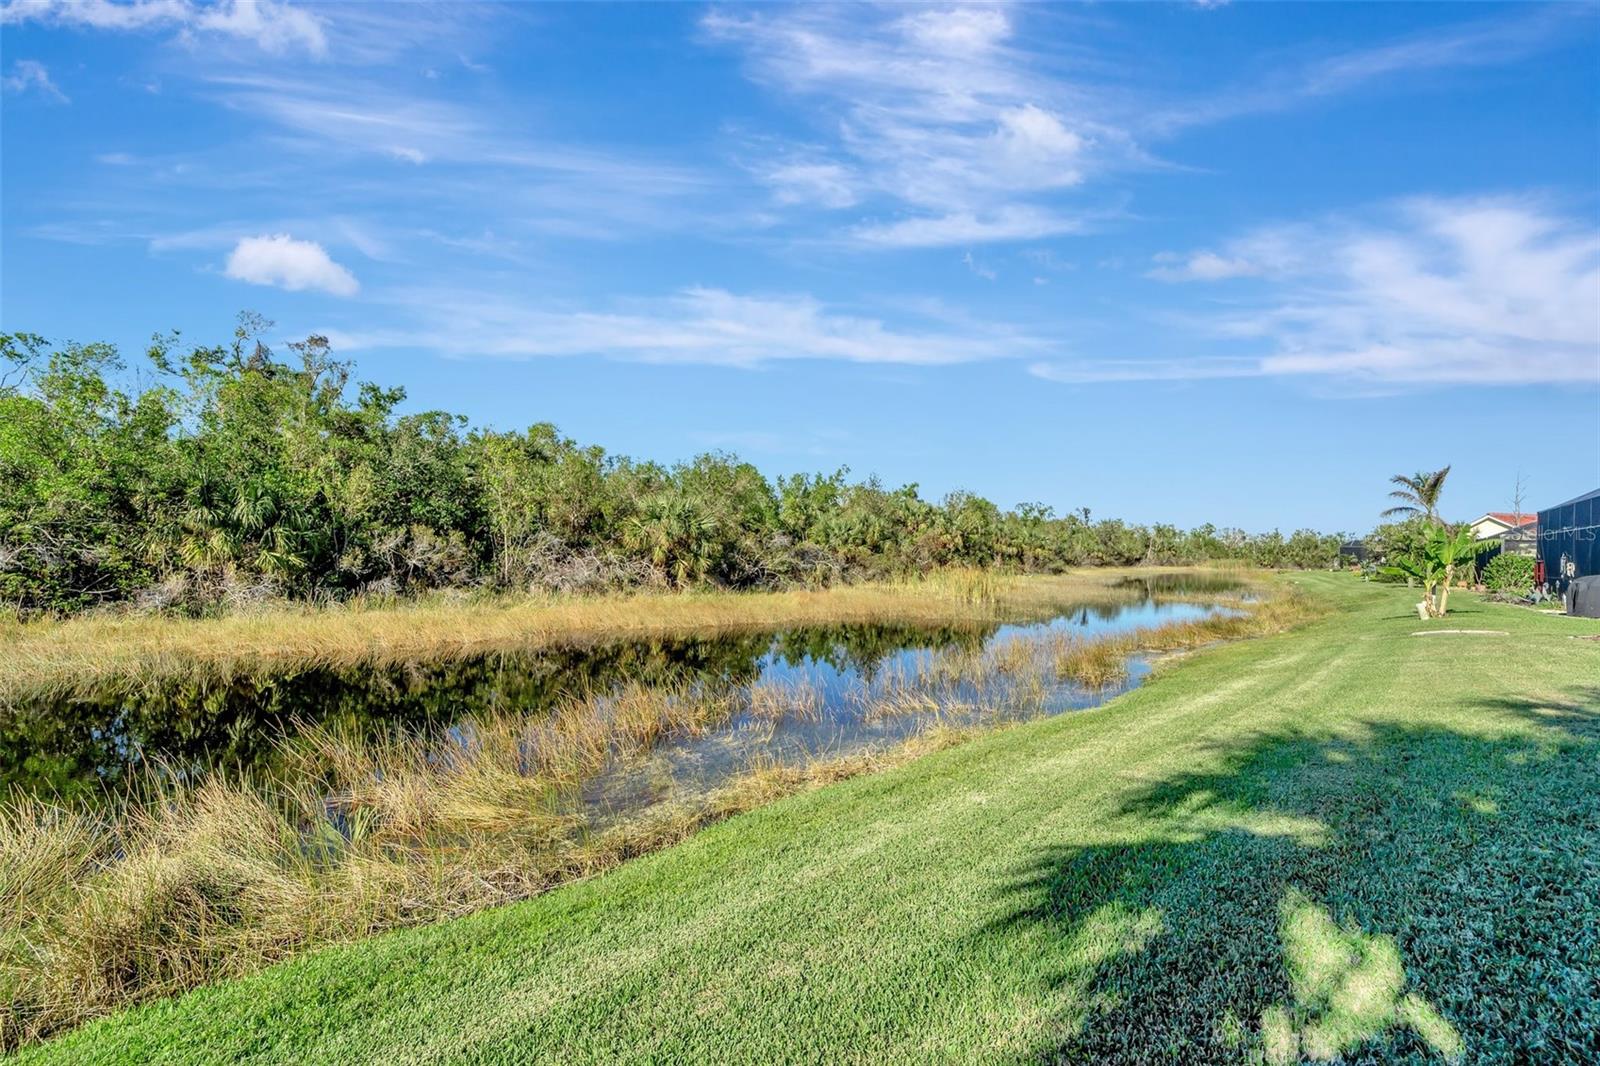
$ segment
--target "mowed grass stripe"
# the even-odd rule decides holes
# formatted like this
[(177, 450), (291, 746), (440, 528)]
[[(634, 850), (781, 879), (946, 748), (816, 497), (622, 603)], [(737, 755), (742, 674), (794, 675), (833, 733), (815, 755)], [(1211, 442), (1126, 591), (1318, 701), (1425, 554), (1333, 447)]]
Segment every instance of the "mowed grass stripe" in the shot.
[(891, 1061), (1237, 1061), (1341, 1055), (1352, 1060), (1585, 1061), (1600, 1030), (1600, 696), (1600, 643), (1571, 639), (1600, 625), (1460, 598), (1458, 611), (1438, 626), (1506, 629), (1510, 637), (1418, 637), (1406, 591), (1329, 574), (1296, 578), (1336, 611), (1294, 633), (1208, 649), (1164, 666), (1149, 684), (1099, 709), (1004, 731), (899, 769), (795, 797), (704, 831), (685, 844), (527, 903), (327, 951), (242, 980), (121, 1014), (22, 1055), (23, 1062), (217, 1061), (312, 1062)]

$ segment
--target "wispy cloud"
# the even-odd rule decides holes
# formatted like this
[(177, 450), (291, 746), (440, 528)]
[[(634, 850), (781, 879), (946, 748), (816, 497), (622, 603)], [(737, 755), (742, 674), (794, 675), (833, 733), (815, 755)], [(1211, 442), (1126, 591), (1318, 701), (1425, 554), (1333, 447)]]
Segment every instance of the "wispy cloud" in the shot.
[(296, 78), (260, 71), (225, 70), (208, 73), (204, 81), (222, 104), (254, 115), (316, 145), (319, 151), (333, 150), (378, 155), (413, 164), (440, 162), (474, 165), (477, 169), (497, 166), (578, 176), (589, 182), (626, 183), (673, 190), (701, 186), (703, 178), (691, 169), (637, 160), (597, 148), (579, 147), (557, 140), (515, 131), (488, 109), (412, 93), (363, 78), (322, 77), (312, 84)]
[(1402, 386), (1581, 382), (1600, 385), (1600, 235), (1592, 219), (1565, 218), (1532, 199), (1510, 197), (1481, 199), (1420, 198), (1389, 206), (1375, 221), (1326, 220), (1258, 230), (1220, 249), (1176, 257), (1153, 273), (1166, 280), (1194, 282), (1247, 277), (1256, 294), (1249, 302), (1195, 320), (1198, 330), (1216, 340), (1266, 349), (1263, 354), (1039, 364), (1036, 375), (1062, 381), (1147, 380), (1251, 376), (1319, 376), (1357, 383)]
[(1127, 382), (1186, 381), (1206, 379), (1252, 377), (1261, 376), (1263, 372), (1260, 359), (1245, 357), (1197, 357), (1181, 359), (1076, 360), (1068, 362), (1035, 362), (1027, 368), (1034, 377), (1069, 384), (1087, 384)]
[(524, 301), (466, 292), (399, 294), (395, 301), (411, 319), (398, 328), (370, 331), (328, 331), (346, 348), (422, 347), (453, 355), (522, 358), (550, 356), (602, 356), (644, 361), (749, 366), (778, 361), (822, 359), (862, 363), (937, 365), (1048, 354), (1051, 346), (1005, 324), (961, 325), (935, 319), (891, 324), (879, 318), (825, 305), (809, 295), (740, 295), (723, 289), (695, 287), (666, 298), (638, 301), (616, 310), (560, 310), (532, 308)]
[(772, 189), (774, 197), (782, 204), (813, 204), (826, 208), (845, 208), (858, 203), (862, 193), (856, 175), (845, 166), (831, 161), (801, 158), (765, 164), (758, 168), (758, 176)]
[[(431, 204), (431, 212), (480, 214), (491, 199), (502, 225), (588, 239), (617, 239), (670, 229), (691, 229), (704, 234), (738, 224), (737, 205), (726, 178), (693, 166), (532, 131), (500, 104), (478, 100), (471, 92), (446, 99), (370, 77), (323, 76), (313, 83), (267, 71), (230, 69), (203, 72), (201, 90), (223, 105), (265, 125), (263, 155), (328, 174), (334, 187), (361, 200), (391, 197), (402, 189), (410, 204)], [(392, 177), (384, 177), (374, 161), (396, 168)]]
[(1075, 88), (1037, 73), (1028, 54), (1013, 44), (1013, 15), (1001, 6), (964, 6), (944, 9), (803, 9), (709, 14), (701, 24), (713, 40), (742, 48), (754, 78), (826, 115), (831, 143), (825, 151), (807, 145), (802, 164), (786, 160), (758, 170), (780, 203), (889, 209), (895, 216), (864, 221), (848, 230), (849, 239), (872, 246), (926, 246), (1030, 239), (1077, 231), (1084, 224), (1081, 215), (1051, 202), (1047, 195), (1076, 187), (1089, 175), (1135, 152), (1123, 130), (1096, 120)]
[(349, 270), (333, 261), (321, 244), (279, 234), (244, 238), (239, 241), (226, 261), (225, 272), (228, 277), (254, 284), (273, 286), (293, 291), (312, 289), (340, 296), (353, 296), (360, 290), (359, 282)]
[(15, 93), (36, 92), (59, 103), (69, 103), (69, 99), (52, 80), (47, 69), (43, 64), (33, 60), (18, 60), (13, 63), (11, 72), (3, 78), (3, 87), (5, 91)]
[(318, 57), (328, 52), (323, 18), (307, 10), (278, 0), (220, 0), (214, 3), (197, 3), (190, 0), (135, 0), (120, 3), (109, 0), (10, 0), (0, 8), (0, 22), (13, 23), (31, 21), (123, 32), (170, 30), (189, 38), (212, 35), (252, 42), (272, 55), (301, 51)]
[(1225, 88), (1171, 105), (1152, 108), (1141, 126), (1153, 135), (1169, 133), (1185, 127), (1213, 123), (1251, 114), (1284, 111), (1318, 100), (1373, 87), (1400, 79), (1414, 79), (1449, 70), (1510, 64), (1571, 40), (1574, 26), (1594, 22), (1598, 11), (1593, 5), (1577, 3), (1522, 5), (1515, 12), (1467, 22), (1452, 28), (1436, 29), (1371, 46), (1333, 52), (1267, 73), (1251, 84)]
[(996, 206), (982, 213), (961, 211), (935, 216), (917, 216), (886, 223), (862, 223), (848, 231), (851, 238), (862, 245), (882, 247), (917, 248), (983, 243), (1024, 241), (1084, 232), (1090, 225), (1088, 218), (1069, 216), (1048, 208), (1022, 204)]
[(1149, 271), (1147, 276), (1160, 280), (1174, 281), (1183, 280), (1215, 280), (1230, 277), (1248, 276), (1257, 272), (1255, 266), (1247, 260), (1225, 258), (1209, 251), (1191, 253), (1186, 259), (1174, 253), (1160, 253), (1155, 258), (1156, 266)]
[(996, 280), (998, 276), (997, 271), (975, 257), (972, 252), (969, 250), (963, 253), (962, 261), (972, 275), (991, 281)]
[[(1590, 5), (1554, 5), (1523, 10), (1371, 46), (1299, 57), (1234, 86), (1197, 86), (1176, 100), (1171, 90), (1136, 83), (1084, 44), (1063, 54), (1057, 33), (1048, 52), (1021, 25), (1048, 17), (1026, 6), (978, 5), (927, 8), (810, 6), (712, 11), (701, 23), (709, 40), (741, 50), (750, 76), (806, 112), (815, 129), (805, 143), (756, 142), (771, 158), (748, 168), (767, 185), (778, 206), (854, 212), (836, 234), (848, 243), (873, 249), (1018, 242), (1086, 232), (1111, 213), (1089, 198), (1114, 172), (1163, 165), (1147, 148), (1189, 127), (1306, 105), (1313, 101), (1442, 71), (1514, 62), (1568, 40), (1573, 23), (1595, 18)], [(1197, 262), (1190, 269), (1227, 271), (1226, 263)]]
[[(702, 235), (736, 231), (745, 219), (728, 178), (674, 162), (541, 135), (504, 112), (503, 102), (481, 102), (473, 89), (440, 99), (376, 74), (363, 76), (328, 70), (309, 80), (247, 65), (196, 63), (186, 68), (185, 88), (236, 113), (230, 138), (198, 151), (166, 156), (114, 151), (99, 154), (103, 193), (55, 202), (56, 220), (32, 227), (37, 236), (81, 241), (88, 220), (96, 240), (148, 241), (153, 252), (202, 248), (253, 234), (308, 231), (327, 246), (341, 238), (368, 254), (375, 241), (389, 243), (396, 250), (373, 258), (421, 258), (424, 244), (469, 250), (491, 232), (497, 255), (548, 244), (549, 237), (615, 241), (686, 230)], [(196, 218), (195, 207), (221, 196), (225, 215)], [(349, 221), (361, 221), (361, 239), (349, 232)]]

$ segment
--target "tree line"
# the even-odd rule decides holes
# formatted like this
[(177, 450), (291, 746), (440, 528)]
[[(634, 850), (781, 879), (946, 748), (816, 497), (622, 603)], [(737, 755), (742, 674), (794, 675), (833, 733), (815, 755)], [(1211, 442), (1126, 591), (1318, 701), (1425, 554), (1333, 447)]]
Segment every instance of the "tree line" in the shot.
[(107, 603), (196, 612), (276, 598), (309, 600), (454, 588), (584, 591), (637, 587), (813, 587), (955, 565), (1047, 572), (1080, 565), (1173, 564), (1225, 559), (1272, 567), (1324, 567), (1336, 560), (1340, 538), (1309, 531), (1248, 535), (1240, 530), (1092, 520), (1088, 508), (1061, 516), (1039, 503), (1004, 509), (968, 491), (924, 500), (915, 484), (892, 488), (875, 479), (851, 480), (846, 470), (768, 478), (750, 463), (719, 451), (671, 466), (623, 457), (565, 438), (548, 422), (509, 432), (470, 426), (464, 417), (442, 411), (400, 413), (405, 391), (352, 380), (352, 363), (335, 358), (325, 337), (311, 336), (279, 357), (259, 339), (270, 324), (247, 313), (228, 343), (181, 350), (177, 334), (156, 337), (140, 370), (131, 373), (112, 344), (50, 343), (33, 333), (0, 334), (0, 595), (18, 614), (65, 613)]

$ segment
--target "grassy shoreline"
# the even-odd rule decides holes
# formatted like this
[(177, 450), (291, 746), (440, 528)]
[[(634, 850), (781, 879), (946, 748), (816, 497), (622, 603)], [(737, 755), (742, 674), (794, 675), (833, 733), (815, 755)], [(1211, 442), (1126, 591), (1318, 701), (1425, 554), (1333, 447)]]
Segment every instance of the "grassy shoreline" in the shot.
[(664, 741), (704, 736), (740, 713), (770, 728), (783, 719), (811, 720), (821, 706), (820, 692), (789, 684), (751, 687), (747, 692), (637, 689), (580, 697), (539, 716), (505, 714), (454, 724), (448, 738), (427, 733), (374, 739), (313, 729), (283, 745), (283, 775), (258, 781), (216, 775), (112, 811), (77, 810), (19, 798), (0, 807), (0, 874), (9, 916), (0, 925), (0, 1048), (61, 1029), (111, 1009), (242, 973), (315, 947), (526, 898), (682, 840), (700, 828), (789, 794), (896, 765), (1045, 712), (1050, 685), (1065, 683), (1096, 691), (1120, 680), (1127, 656), (1143, 649), (1167, 651), (1276, 631), (1305, 619), (1308, 608), (1296, 598), (1273, 594), (1242, 612), (1087, 640), (1050, 632), (979, 654), (960, 646), (932, 655), (909, 674), (890, 674), (859, 692), (863, 719), (899, 719), (910, 729), (881, 744), (788, 762), (762, 757), (710, 792), (678, 793), (614, 820), (582, 799), (603, 776), (621, 769), (648, 778), (647, 759)]
[[(1600, 1021), (1600, 719), (1600, 642), (1600, 625), (1463, 599), (1449, 619), (1419, 625), (1404, 590), (1366, 585), (1339, 574), (1295, 578), (1338, 612), (1286, 634), (1214, 647), (1164, 668), (1152, 682), (1099, 709), (1000, 731), (898, 768), (784, 800), (702, 831), (681, 845), (520, 904), (314, 954), (260, 974), (126, 1012), (22, 1053), (21, 1062), (324, 1062), (433, 1061), (801, 1061), (817, 1057), (882, 1061), (1285, 1061), (1585, 1061)], [(1506, 630), (1508, 637), (1410, 637), (1433, 627)]]
[(56, 621), (0, 622), (0, 703), (42, 694), (67, 696), (112, 684), (136, 685), (150, 679), (195, 675), (221, 679), (296, 666), (350, 667), (423, 658), (449, 659), (504, 649), (537, 650), (544, 647), (682, 635), (725, 633), (787, 627), (857, 623), (945, 624), (1042, 615), (1064, 600), (1101, 600), (1112, 603), (1135, 598), (1136, 592), (1110, 587), (1120, 577), (1192, 571), (1193, 568), (1099, 568), (1057, 576), (1008, 576), (979, 571), (940, 572), (920, 580), (777, 592), (665, 592), (589, 597), (458, 600), (444, 599), (331, 607), (287, 607), (197, 620), (155, 615), (91, 615)]

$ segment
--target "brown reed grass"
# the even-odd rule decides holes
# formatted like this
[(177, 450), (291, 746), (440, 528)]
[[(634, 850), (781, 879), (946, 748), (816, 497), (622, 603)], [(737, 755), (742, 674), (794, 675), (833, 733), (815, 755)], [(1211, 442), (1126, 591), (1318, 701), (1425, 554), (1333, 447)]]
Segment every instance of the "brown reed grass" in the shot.
[(636, 762), (672, 738), (703, 735), (744, 711), (770, 716), (811, 713), (821, 697), (803, 686), (759, 686), (743, 695), (688, 686), (661, 689), (633, 686), (569, 701), (542, 718), (494, 715), (456, 726), (450, 737), (397, 735), (372, 739), (317, 726), (286, 742), (277, 775), (261, 781), (211, 777), (149, 789), (147, 798), (102, 810), (65, 809), (22, 795), (0, 802), (0, 1049), (14, 1048), (115, 1009), (248, 972), (320, 945), (442, 919), (529, 896), (680, 840), (702, 826), (801, 790), (892, 766), (1014, 720), (952, 699), (951, 679), (974, 685), (999, 677), (1006, 699), (1043, 702), (1047, 671), (1091, 687), (1109, 685), (1136, 649), (1169, 651), (1277, 631), (1310, 617), (1314, 609), (1292, 593), (1279, 593), (1234, 616), (1168, 626), (1098, 642), (1061, 642), (1029, 647), (1036, 672), (1018, 677), (1016, 663), (954, 650), (955, 664), (894, 676), (864, 698), (869, 716), (922, 716), (926, 726), (891, 747), (850, 752), (791, 765), (760, 761), (706, 795), (676, 795), (604, 824), (582, 803), (583, 788), (607, 771)]
[(294, 668), (345, 667), (468, 657), (501, 650), (525, 650), (623, 640), (746, 632), (786, 627), (870, 623), (945, 625), (1046, 617), (1063, 603), (1126, 603), (1138, 593), (1111, 586), (1129, 570), (1103, 570), (1053, 576), (1006, 576), (985, 572), (941, 571), (915, 581), (863, 584), (816, 591), (644, 593), (590, 597), (438, 598), (410, 602), (266, 608), (255, 612), (203, 619), (106, 613), (28, 622), (0, 619), (0, 704), (32, 696), (90, 694), (114, 685), (131, 691), (159, 679), (189, 677), (223, 681)]

